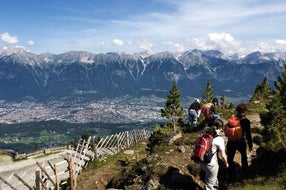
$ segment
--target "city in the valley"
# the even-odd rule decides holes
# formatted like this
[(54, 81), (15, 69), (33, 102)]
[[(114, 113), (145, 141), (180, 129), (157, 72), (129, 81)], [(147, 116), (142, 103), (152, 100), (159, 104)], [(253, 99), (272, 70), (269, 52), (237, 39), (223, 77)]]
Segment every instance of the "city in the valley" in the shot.
[(19, 123), (39, 121), (57, 120), (75, 123), (87, 123), (91, 122), (114, 123), (141, 123), (159, 120), (162, 119), (161, 116), (160, 110), (163, 106), (165, 100), (161, 98), (150, 97), (138, 98), (123, 97), (125, 98), (107, 99), (86, 103), (80, 103), (73, 101), (51, 101), (47, 103), (40, 103), (27, 101), (15, 102), (0, 101), (0, 123), (10, 124), (15, 123)]

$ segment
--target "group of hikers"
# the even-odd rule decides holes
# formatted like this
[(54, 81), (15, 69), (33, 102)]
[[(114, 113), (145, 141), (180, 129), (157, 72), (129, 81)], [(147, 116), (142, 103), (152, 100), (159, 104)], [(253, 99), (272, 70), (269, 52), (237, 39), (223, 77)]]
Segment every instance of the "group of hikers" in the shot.
[[(208, 126), (204, 134), (204, 138), (206, 138), (205, 134), (210, 135), (211, 139), (209, 143), (209, 155), (201, 155), (205, 152), (207, 145), (203, 145), (198, 142), (196, 145), (197, 150), (194, 150), (194, 154), (201, 154), (195, 156), (200, 157), (196, 160), (199, 164), (201, 169), (205, 174), (204, 180), (205, 184), (204, 189), (209, 190), (215, 189), (219, 189), (218, 175), (220, 167), (219, 160), (224, 164), (223, 171), (230, 172), (230, 170), (234, 165), (234, 158), (236, 151), (239, 151), (241, 158), (241, 163), (242, 171), (247, 172), (248, 167), (247, 154), (247, 144), (248, 146), (248, 150), (252, 152), (252, 147), (253, 145), (249, 119), (246, 117), (247, 105), (243, 103), (238, 104), (236, 108), (236, 114), (231, 117), (225, 125), (217, 112), (218, 100), (219, 99), (215, 98), (211, 102), (203, 105), (201, 105), (199, 99), (195, 98), (191, 104), (188, 110), (190, 131), (195, 131), (196, 128), (198, 128), (198, 118), (203, 114), (205, 118), (204, 123)], [(224, 139), (222, 135), (224, 133), (227, 138), (227, 145), (225, 146)], [(203, 148), (205, 150), (199, 150)], [(203, 141), (205, 144), (206, 140)]]
[(201, 113), (203, 113), (205, 117), (205, 122), (206, 122), (208, 126), (212, 126), (212, 125), (216, 119), (219, 119), (220, 117), (217, 112), (216, 107), (217, 105), (218, 107), (218, 100), (217, 98), (213, 98), (212, 102), (204, 104), (202, 107), (198, 98), (195, 98), (193, 102), (188, 109), (189, 123), (189, 129), (190, 131), (194, 130), (197, 124), (198, 119)]

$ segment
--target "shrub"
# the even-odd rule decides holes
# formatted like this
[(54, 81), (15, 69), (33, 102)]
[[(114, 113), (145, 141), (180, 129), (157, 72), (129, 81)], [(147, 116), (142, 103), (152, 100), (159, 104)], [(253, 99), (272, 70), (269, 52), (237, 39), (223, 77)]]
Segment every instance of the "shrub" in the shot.
[(154, 146), (166, 145), (168, 144), (169, 138), (173, 131), (173, 129), (171, 125), (170, 124), (165, 125), (161, 124), (161, 125), (156, 124), (154, 127), (154, 130), (152, 134), (149, 139), (147, 146), (152, 153), (154, 151)]

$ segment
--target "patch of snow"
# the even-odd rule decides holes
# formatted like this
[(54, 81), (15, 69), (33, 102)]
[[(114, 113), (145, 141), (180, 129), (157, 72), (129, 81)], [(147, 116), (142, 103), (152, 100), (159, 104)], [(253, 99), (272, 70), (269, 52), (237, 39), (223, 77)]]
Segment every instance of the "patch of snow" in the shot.
[(86, 57), (81, 57), (80, 60), (81, 62), (86, 63), (94, 63), (94, 60), (89, 58), (88, 56), (84, 56)]

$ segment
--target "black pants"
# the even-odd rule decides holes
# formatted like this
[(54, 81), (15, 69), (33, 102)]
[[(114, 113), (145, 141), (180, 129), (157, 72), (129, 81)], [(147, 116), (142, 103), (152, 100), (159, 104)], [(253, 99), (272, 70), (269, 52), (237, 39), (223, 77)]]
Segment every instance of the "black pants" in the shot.
[(244, 140), (236, 141), (228, 141), (227, 146), (227, 159), (229, 164), (231, 165), (233, 162), (233, 160), (237, 149), (240, 152), (241, 156), (241, 161), (242, 169), (246, 169), (248, 168), (248, 164), (247, 157), (246, 148), (247, 148), (245, 140), (243, 139)]

